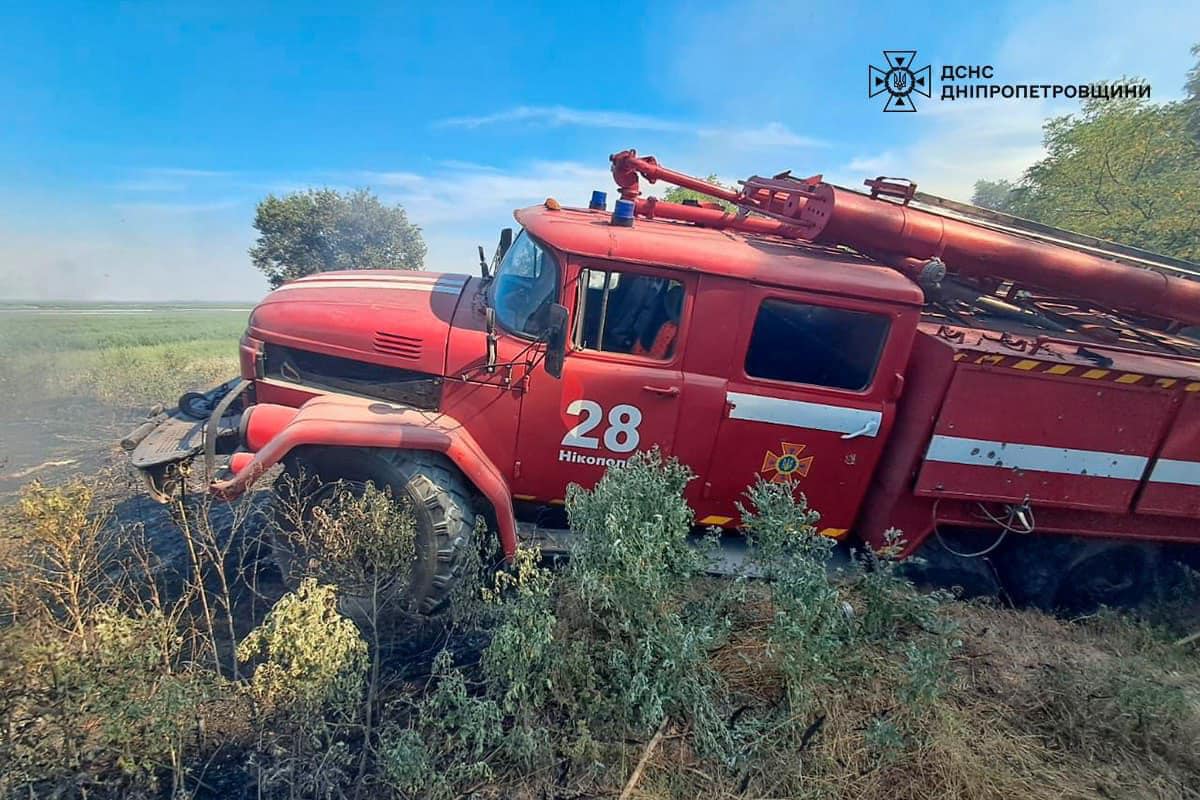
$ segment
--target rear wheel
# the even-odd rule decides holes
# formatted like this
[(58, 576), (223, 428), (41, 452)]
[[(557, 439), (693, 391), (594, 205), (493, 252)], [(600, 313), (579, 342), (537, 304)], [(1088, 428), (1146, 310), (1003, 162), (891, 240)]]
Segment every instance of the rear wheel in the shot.
[(1155, 591), (1160, 573), (1160, 549), (1152, 544), (1048, 536), (1011, 539), (999, 554), (1001, 571), (1007, 593), (1017, 605), (1028, 605), (1050, 612), (1073, 614), (1088, 614), (1103, 606), (1127, 608), (1142, 602)]
[(1075, 613), (1092, 613), (1101, 606), (1130, 607), (1137, 605), (1154, 593), (1160, 571), (1159, 549), (1152, 545), (1138, 544), (1095, 543), (1083, 546), (1069, 566), (1056, 594), (1055, 607), (1065, 611)]
[(399, 451), (359, 448), (305, 448), (285, 459), (285, 471), (276, 482), (276, 523), (272, 539), (273, 555), (287, 586), (294, 587), (311, 570), (302, 537), (296, 536), (297, 528), (311, 519), (312, 509), (333, 500), (341, 491), (360, 497), (370, 483), (399, 500), (406, 500), (415, 521), (415, 556), (408, 576), (382, 582), (394, 593), (408, 596), (366, 597), (352, 587), (342, 587), (341, 610), (361, 624), (370, 609), (384, 607), (410, 614), (433, 616), (446, 609), (465, 569), (476, 517), (468, 486), (456, 467), (441, 454), (422, 451)]

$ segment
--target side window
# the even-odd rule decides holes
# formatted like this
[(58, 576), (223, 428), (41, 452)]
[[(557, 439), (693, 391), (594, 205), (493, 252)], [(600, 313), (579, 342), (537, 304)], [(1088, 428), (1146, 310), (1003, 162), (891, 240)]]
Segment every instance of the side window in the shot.
[(865, 389), (870, 385), (889, 330), (890, 320), (884, 315), (768, 298), (762, 304), (757, 315), (746, 358), (745, 369), (748, 376), (856, 391)]
[(586, 269), (581, 272), (579, 306), (576, 318), (575, 342), (584, 349), (640, 355), (663, 360), (671, 358), (676, 350), (685, 290), (681, 282), (661, 277), (606, 270)]

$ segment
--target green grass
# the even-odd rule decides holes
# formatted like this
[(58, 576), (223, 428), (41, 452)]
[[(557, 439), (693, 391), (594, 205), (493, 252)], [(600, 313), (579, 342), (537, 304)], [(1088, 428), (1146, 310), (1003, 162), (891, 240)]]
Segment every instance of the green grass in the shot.
[(147, 404), (170, 400), (186, 389), (206, 386), (233, 376), (237, 370), (237, 341), (245, 327), (250, 308), (174, 306), (77, 306), (22, 310), (0, 307), (0, 386), (6, 395), (22, 394), (45, 399), (82, 396), (114, 405)]

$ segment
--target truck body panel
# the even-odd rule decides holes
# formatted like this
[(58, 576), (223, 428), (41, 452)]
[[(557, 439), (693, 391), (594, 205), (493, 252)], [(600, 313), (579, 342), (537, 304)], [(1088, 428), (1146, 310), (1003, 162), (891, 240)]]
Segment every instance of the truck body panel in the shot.
[(1034, 373), (1031, 360), (1029, 370), (959, 363), (925, 453), (915, 490), (919, 495), (1021, 503), (1121, 513), (1128, 512), (1175, 409), (1170, 392), (1156, 388), (1097, 383), (1086, 379)]

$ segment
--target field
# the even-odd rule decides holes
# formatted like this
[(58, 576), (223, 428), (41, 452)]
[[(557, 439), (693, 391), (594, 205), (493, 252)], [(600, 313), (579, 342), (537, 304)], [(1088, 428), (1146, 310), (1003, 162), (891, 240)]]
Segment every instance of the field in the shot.
[[(496, 570), (494, 553), (484, 546), (450, 616), (431, 629), (405, 624), (390, 583), (412, 557), (411, 512), (377, 493), (344, 501), (335, 514), (304, 517), (287, 535), (304, 537), (309, 581), (289, 584), (263, 552), (262, 496), (226, 507), (193, 496), (167, 510), (146, 501), (114, 443), (153, 404), (232, 376), (248, 309), (210, 306), (60, 306), (0, 308), (0, 641), (0, 797), (643, 798), (1200, 798), (1200, 662), (1194, 637), (1196, 576), (1181, 569), (1171, 590), (1146, 607), (1063, 619), (989, 600), (966, 602), (937, 587), (913, 587), (888, 559), (841, 558), (852, 566), (830, 574), (831, 544), (814, 533), (810, 512), (775, 485), (757, 487), (751, 540), (772, 582), (710, 579), (685, 539), (690, 527), (682, 468), (648, 456), (612, 472), (596, 490), (569, 494), (567, 513), (584, 540), (569, 566), (551, 569), (525, 550), (510, 569)], [(354, 622), (340, 614), (355, 599)]]
[(33, 305), (0, 304), (0, 395), (6, 398), (0, 413), (0, 495), (13, 493), (23, 480), (76, 470), (86, 471), (99, 466), (115, 441), (157, 402), (171, 403), (183, 390), (211, 385), (234, 375), (237, 369), (236, 343), (245, 325), (250, 308), (210, 305), (97, 305), (75, 304)]

